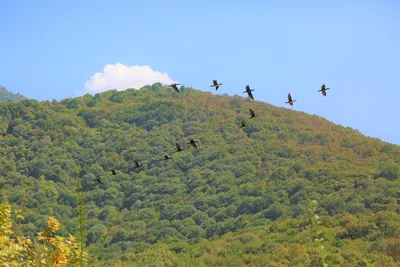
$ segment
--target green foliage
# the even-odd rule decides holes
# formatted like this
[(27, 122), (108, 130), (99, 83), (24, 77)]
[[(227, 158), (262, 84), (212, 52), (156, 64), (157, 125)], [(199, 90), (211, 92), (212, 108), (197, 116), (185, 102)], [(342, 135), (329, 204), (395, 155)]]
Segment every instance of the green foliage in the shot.
[[(79, 233), (78, 237), (78, 241), (80, 245), (79, 247), (80, 249), (80, 255), (84, 255), (84, 253), (86, 248), (87, 234), (87, 212), (86, 205), (84, 197), (84, 193), (81, 190), (81, 186), (79, 185), (78, 184), (77, 191), (79, 203), (77, 208), (79, 227), (77, 232)], [(79, 260), (80, 266), (84, 266), (85, 261), (87, 260), (86, 258), (82, 256)], [(79, 174), (79, 171), (76, 173)]]
[(381, 171), (379, 175), (381, 177), (386, 178), (390, 180), (399, 180), (400, 178), (400, 166), (393, 161), (388, 161), (384, 163), (380, 169)]
[[(399, 168), (400, 160), (400, 147), (362, 136), (350, 129), (335, 125), (319, 117), (248, 100), (242, 97), (217, 96), (182, 86), (180, 94), (157, 83), (137, 90), (131, 89), (120, 91), (112, 90), (99, 94), (52, 102), (28, 100), (0, 103), (0, 183), (2, 198), (17, 206), (24, 205), (25, 220), (16, 222), (16, 229), (22, 234), (30, 237), (46, 226), (47, 215), (56, 216), (61, 222), (60, 235), (67, 236), (70, 232), (77, 236), (80, 247), (88, 250), (90, 263), (106, 266), (110, 262), (137, 260), (137, 264), (188, 266), (247, 265), (262, 266), (270, 262), (276, 266), (301, 266), (304, 262), (311, 266), (319, 266), (322, 262), (320, 252), (311, 237), (315, 234), (309, 225), (307, 200), (314, 199), (320, 203), (314, 212), (320, 216), (321, 223), (334, 238), (325, 245), (326, 261), (332, 264), (354, 266), (365, 261), (374, 264), (397, 261), (394, 248), (398, 238), (399, 209), (396, 203), (400, 190)], [(260, 117), (247, 121), (249, 108), (256, 110)], [(240, 131), (236, 124), (242, 119), (246, 120), (247, 127)], [(198, 141), (198, 150), (186, 144), (192, 138)], [(175, 154), (175, 142), (179, 143), (186, 150)], [(132, 160), (138, 160), (143, 167), (136, 169)], [(162, 160), (165, 154), (172, 155), (172, 160)], [(117, 175), (110, 175), (110, 168), (117, 170)], [(102, 184), (95, 182), (100, 177)]]

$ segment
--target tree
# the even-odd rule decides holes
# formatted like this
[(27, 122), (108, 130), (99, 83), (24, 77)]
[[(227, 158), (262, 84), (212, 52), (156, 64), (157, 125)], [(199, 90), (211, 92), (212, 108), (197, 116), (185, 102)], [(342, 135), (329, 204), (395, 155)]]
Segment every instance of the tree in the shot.
[[(71, 235), (67, 238), (55, 235), (54, 234), (55, 231), (59, 230), (60, 226), (59, 221), (52, 216), (49, 216), (47, 221), (48, 227), (43, 231), (38, 233), (33, 242), (31, 239), (19, 236), (13, 237), (11, 214), (11, 206), (7, 203), (0, 205), (0, 262), (7, 263), (7, 266), (32, 266), (46, 266), (49, 264), (52, 266), (64, 266), (78, 262), (79, 259), (86, 257), (87, 253), (86, 251), (81, 251), (79, 245), (75, 242), (75, 238)], [(21, 214), (17, 214), (16, 218), (24, 220), (24, 218)]]
[(380, 174), (378, 175), (381, 177), (386, 178), (393, 181), (397, 179), (400, 179), (400, 166), (392, 161), (388, 161), (382, 165)]

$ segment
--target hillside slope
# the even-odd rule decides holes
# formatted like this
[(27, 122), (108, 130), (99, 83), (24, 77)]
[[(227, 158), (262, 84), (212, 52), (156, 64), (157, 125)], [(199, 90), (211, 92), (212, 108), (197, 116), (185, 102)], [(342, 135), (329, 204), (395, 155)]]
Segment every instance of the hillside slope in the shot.
[(16, 94), (14, 94), (10, 92), (4, 87), (0, 86), (0, 101), (19, 101), (24, 99), (28, 99), (26, 97), (18, 93)]
[[(351, 129), (336, 125), (322, 118), (237, 96), (219, 96), (183, 87), (180, 94), (156, 84), (136, 90), (117, 91), (111, 90), (94, 96), (88, 95), (57, 102), (26, 100), (15, 103), (0, 103), (0, 198), (6, 198), (16, 206), (23, 207), (25, 220), (17, 225), (18, 232), (31, 236), (44, 226), (48, 215), (53, 215), (62, 222), (61, 234), (76, 233), (78, 229), (77, 208), (78, 204), (77, 185), (84, 192), (87, 211), (87, 243), (91, 252), (103, 260), (135, 260), (145, 262), (152, 261), (156, 250), (147, 250), (157, 243), (169, 244), (163, 253), (184, 265), (193, 260), (191, 264), (212, 266), (220, 264), (260, 264), (269, 259), (265, 254), (274, 255), (283, 249), (295, 249), (294, 244), (305, 244), (304, 250), (311, 262), (316, 256), (309, 223), (308, 200), (318, 200), (316, 212), (324, 221), (323, 225), (335, 229), (331, 243), (338, 250), (346, 251), (347, 244), (353, 249), (350, 257), (334, 251), (342, 261), (351, 264), (354, 257), (372, 262), (400, 260), (384, 249), (384, 242), (399, 242), (399, 208), (395, 200), (400, 197), (400, 147), (365, 136)], [(229, 237), (222, 235), (243, 231), (244, 238), (235, 238), (237, 252), (235, 257), (222, 249), (213, 250), (209, 247), (227, 247)], [(283, 251), (275, 266), (286, 266), (283, 260), (289, 258)], [(252, 108), (261, 116), (249, 120), (248, 108)], [(185, 150), (175, 154), (175, 142), (179, 143)], [(196, 149), (187, 144), (191, 138), (198, 141)], [(237, 126), (242, 118), (248, 125), (242, 130)], [(258, 242), (251, 251), (246, 246), (254, 240)], [(133, 160), (137, 160), (143, 166), (136, 169)], [(285, 233), (285, 240), (279, 240), (279, 231)], [(172, 156), (171, 160), (162, 160), (165, 154)], [(111, 175), (109, 169), (117, 170), (118, 175)], [(377, 249), (368, 247), (378, 241)], [(101, 178), (102, 184), (96, 183), (95, 178)], [(302, 234), (298, 227), (308, 229)]]

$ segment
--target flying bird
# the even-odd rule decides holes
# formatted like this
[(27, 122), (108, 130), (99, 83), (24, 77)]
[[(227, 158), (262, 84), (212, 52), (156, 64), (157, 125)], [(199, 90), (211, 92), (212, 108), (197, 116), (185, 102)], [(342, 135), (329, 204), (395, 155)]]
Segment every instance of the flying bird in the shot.
[(284, 102), (287, 103), (292, 106), (293, 106), (293, 103), (298, 100), (292, 100), (292, 98), (289, 92), (288, 95), (288, 102)]
[(197, 149), (196, 143), (197, 141), (192, 140), (194, 139), (190, 139), (190, 142), (187, 144), (190, 144), (195, 148)]
[(239, 130), (241, 128), (244, 128), (246, 126), (244, 120), (241, 120), (241, 122), (239, 126)]
[(251, 116), (249, 119), (256, 117), (260, 116), (258, 114), (256, 115), (254, 111), (251, 109), (249, 109)]
[(331, 88), (326, 88), (325, 84), (322, 84), (321, 86), (321, 90), (318, 90), (318, 92), (321, 92), (323, 96), (326, 96), (326, 90), (330, 89)]
[(100, 178), (97, 178), (92, 181), (96, 181), (100, 184), (102, 184), (102, 183)]
[(221, 83), (218, 84), (217, 80), (213, 80), (213, 85), (209, 86), (211, 87), (215, 87), (215, 90), (218, 90), (219, 86), (224, 85)]
[(142, 166), (138, 164), (140, 163), (139, 162), (135, 160), (134, 159), (135, 167), (136, 168), (138, 168)]
[(175, 90), (175, 91), (179, 93), (179, 89), (178, 89), (177, 85), (180, 85), (180, 83), (174, 83), (168, 86), (171, 87)]
[(178, 143), (176, 143), (176, 148), (177, 148), (176, 152), (180, 152), (184, 150), (183, 148), (182, 150)]
[(246, 86), (246, 91), (242, 93), (247, 93), (250, 98), (254, 100), (254, 98), (251, 92), (252, 91), (254, 91), (254, 89), (250, 89), (249, 85)]
[(112, 172), (112, 175), (116, 175), (117, 174), (115, 170), (114, 169), (110, 169), (112, 170), (108, 170)]
[(171, 159), (173, 158), (167, 155), (165, 155), (164, 158), (166, 160)]

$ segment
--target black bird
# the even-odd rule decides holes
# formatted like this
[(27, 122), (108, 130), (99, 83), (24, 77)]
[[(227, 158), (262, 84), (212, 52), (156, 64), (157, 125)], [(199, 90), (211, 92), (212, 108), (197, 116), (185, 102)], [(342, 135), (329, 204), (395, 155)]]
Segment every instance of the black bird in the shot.
[(102, 184), (101, 179), (100, 178), (97, 178), (93, 180), (96, 181), (100, 184)]
[(176, 145), (177, 151), (175, 152), (180, 152), (184, 150), (185, 149), (181, 149), (181, 148), (177, 142)]
[(257, 114), (256, 116), (255, 113), (252, 109), (249, 109), (251, 116), (249, 119), (256, 117), (260, 116)]
[(194, 139), (190, 139), (190, 142), (187, 144), (190, 144), (195, 148), (197, 149), (196, 143), (197, 141), (192, 140)]
[(330, 89), (331, 88), (326, 88), (325, 84), (322, 84), (321, 88), (322, 89), (317, 91), (320, 92), (321, 92), (323, 96), (326, 96), (326, 90)]
[(254, 100), (254, 98), (251, 92), (252, 91), (254, 91), (254, 89), (250, 89), (249, 85), (246, 86), (246, 91), (242, 93), (246, 93), (247, 91), (248, 96), (252, 99)]
[(246, 126), (244, 120), (241, 120), (241, 122), (239, 126), (239, 130), (241, 128), (244, 128)]
[(177, 85), (180, 85), (180, 83), (174, 83), (168, 86), (171, 87), (175, 90), (175, 91), (179, 93), (179, 89), (178, 89)]
[(213, 85), (209, 86), (211, 87), (215, 87), (215, 90), (218, 90), (219, 86), (224, 85), (221, 83), (218, 84), (217, 80), (213, 80)]
[(170, 157), (167, 155), (165, 155), (164, 158), (165, 160), (172, 159), (172, 157)]
[(134, 159), (135, 167), (136, 168), (138, 168), (142, 166), (138, 164), (140, 163), (139, 162), (135, 160)]
[(287, 103), (292, 106), (293, 106), (293, 103), (298, 100), (292, 100), (292, 98), (289, 92), (288, 95), (288, 102), (284, 102)]
[(112, 172), (112, 175), (116, 175), (117, 174), (115, 170), (111, 169), (112, 170), (108, 170)]

